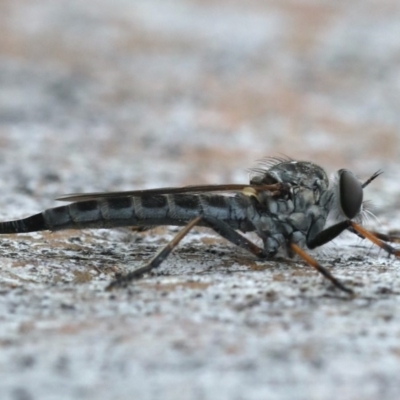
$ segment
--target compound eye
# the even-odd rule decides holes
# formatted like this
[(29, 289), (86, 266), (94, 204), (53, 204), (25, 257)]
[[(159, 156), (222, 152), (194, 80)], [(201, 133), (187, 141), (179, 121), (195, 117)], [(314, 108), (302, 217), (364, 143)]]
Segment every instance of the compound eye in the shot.
[(348, 219), (354, 218), (360, 210), (362, 204), (363, 198), (363, 190), (362, 185), (353, 173), (347, 170), (343, 169), (339, 171), (339, 191), (340, 205), (343, 212)]

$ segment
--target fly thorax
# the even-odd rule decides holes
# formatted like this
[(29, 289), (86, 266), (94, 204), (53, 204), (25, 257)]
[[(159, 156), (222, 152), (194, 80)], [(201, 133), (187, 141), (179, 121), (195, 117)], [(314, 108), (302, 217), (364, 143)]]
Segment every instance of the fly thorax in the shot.
[(295, 207), (294, 212), (288, 217), (288, 221), (295, 232), (300, 232), (303, 234), (307, 234), (313, 230), (320, 231), (325, 224), (329, 211), (332, 197), (332, 193), (325, 186), (321, 187), (315, 184), (313, 188), (305, 187), (299, 187), (294, 195)]

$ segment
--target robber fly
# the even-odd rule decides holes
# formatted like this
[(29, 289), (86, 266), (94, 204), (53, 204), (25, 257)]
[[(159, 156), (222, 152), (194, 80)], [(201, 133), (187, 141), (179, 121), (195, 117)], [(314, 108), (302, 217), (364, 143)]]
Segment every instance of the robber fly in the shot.
[[(335, 181), (330, 183), (326, 173), (321, 167), (311, 162), (270, 158), (259, 168), (252, 170), (249, 184), (233, 184), (190, 186), (179, 188), (163, 188), (120, 192), (73, 194), (62, 196), (56, 200), (72, 202), (68, 205), (45, 210), (41, 213), (19, 220), (0, 223), (0, 234), (70, 229), (112, 228), (125, 226), (142, 227), (166, 225), (185, 226), (180, 232), (146, 264), (125, 275), (121, 275), (111, 282), (107, 289), (125, 285), (160, 265), (187, 233), (196, 225), (210, 228), (230, 242), (248, 251), (260, 259), (270, 259), (283, 249), (290, 256), (296, 254), (332, 282), (334, 286), (348, 293), (353, 292), (332, 275), (329, 271), (305, 252), (304, 248), (313, 249), (330, 241), (346, 230), (368, 239), (389, 253), (400, 257), (400, 252), (384, 242), (390, 240), (388, 236), (366, 231), (358, 222), (363, 211), (363, 189), (382, 172), (377, 172), (363, 183), (353, 173), (345, 169), (338, 170)], [(262, 239), (263, 246), (259, 247), (241, 233), (254, 232)], [(325, 229), (327, 217), (331, 212), (337, 221)]]

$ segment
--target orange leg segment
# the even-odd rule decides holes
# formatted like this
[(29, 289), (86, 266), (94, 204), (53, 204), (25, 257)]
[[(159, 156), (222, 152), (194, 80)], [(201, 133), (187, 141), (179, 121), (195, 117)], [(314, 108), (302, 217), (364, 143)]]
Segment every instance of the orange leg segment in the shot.
[(376, 245), (381, 248), (385, 250), (388, 254), (392, 254), (396, 256), (396, 257), (400, 257), (400, 250), (398, 250), (391, 246), (387, 243), (379, 239), (374, 233), (370, 232), (361, 226), (351, 221), (351, 225), (353, 229), (363, 236), (365, 238), (369, 240)]
[(345, 286), (329, 272), (326, 268), (321, 265), (313, 258), (303, 250), (297, 245), (291, 242), (290, 246), (291, 250), (303, 259), (303, 260), (314, 268), (333, 283), (335, 286), (341, 290), (351, 294), (354, 292)]

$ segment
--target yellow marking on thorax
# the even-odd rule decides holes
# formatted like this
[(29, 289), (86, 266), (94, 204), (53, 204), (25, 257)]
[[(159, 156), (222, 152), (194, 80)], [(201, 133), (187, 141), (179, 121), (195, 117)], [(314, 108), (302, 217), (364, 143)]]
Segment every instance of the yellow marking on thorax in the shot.
[(249, 197), (255, 197), (259, 203), (260, 202), (261, 202), (259, 197), (258, 195), (258, 191), (253, 187), (245, 187), (242, 191), (243, 194)]

